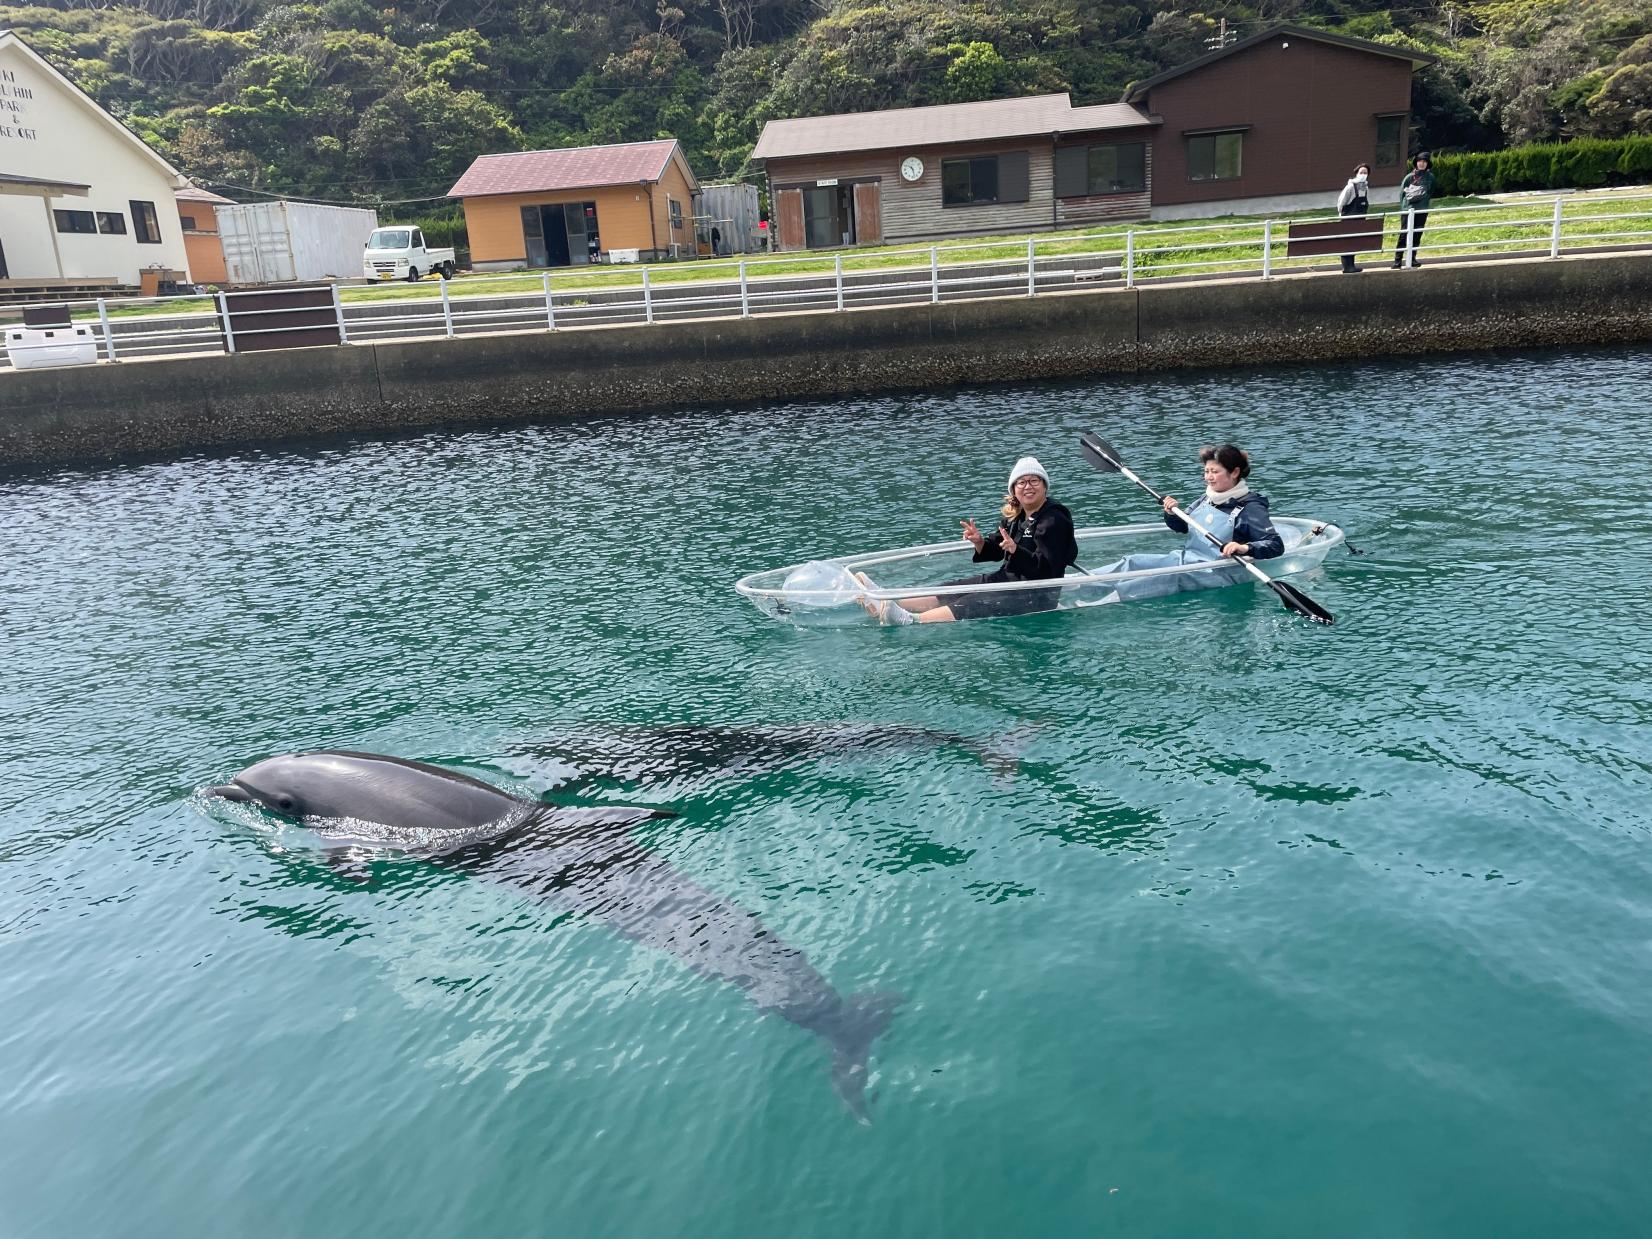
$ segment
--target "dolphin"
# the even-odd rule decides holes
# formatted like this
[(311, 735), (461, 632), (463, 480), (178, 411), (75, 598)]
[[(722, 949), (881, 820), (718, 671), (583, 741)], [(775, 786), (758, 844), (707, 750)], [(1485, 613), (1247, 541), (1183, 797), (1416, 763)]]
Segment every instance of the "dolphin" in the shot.
[(1030, 730), (1023, 726), (989, 743), (947, 730), (902, 723), (838, 722), (817, 724), (705, 725), (682, 723), (568, 727), (545, 742), (515, 745), (509, 752), (516, 757), (556, 759), (573, 768), (563, 781), (565, 787), (603, 781), (644, 782), (709, 773), (756, 775), (784, 771), (809, 762), (840, 757), (953, 748), (969, 753), (998, 776), (1014, 776), (1020, 765), (1015, 753)]
[(869, 1124), (865, 1090), (872, 1043), (886, 1029), (902, 996), (884, 991), (842, 997), (799, 950), (781, 941), (753, 914), (704, 889), (639, 843), (626, 828), (641, 821), (672, 815), (648, 808), (556, 806), (526, 799), (464, 774), (419, 762), (362, 752), (314, 751), (275, 756), (248, 766), (227, 783), (204, 789), (204, 796), (257, 805), (346, 845), (393, 848), (446, 867), (499, 880), (603, 921), (632, 940), (669, 952), (696, 972), (741, 988), (752, 1003), (818, 1035), (831, 1050), (833, 1086), (858, 1121)]

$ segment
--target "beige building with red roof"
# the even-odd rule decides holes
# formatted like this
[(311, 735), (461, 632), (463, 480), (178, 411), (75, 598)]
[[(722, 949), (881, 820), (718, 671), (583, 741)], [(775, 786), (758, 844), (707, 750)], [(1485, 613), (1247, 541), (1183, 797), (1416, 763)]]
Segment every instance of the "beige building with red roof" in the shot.
[(477, 158), (448, 193), (463, 200), (473, 270), (581, 265), (621, 256), (643, 260), (695, 254), (693, 206), (698, 184), (679, 143), (674, 138), (647, 142), (487, 155)]

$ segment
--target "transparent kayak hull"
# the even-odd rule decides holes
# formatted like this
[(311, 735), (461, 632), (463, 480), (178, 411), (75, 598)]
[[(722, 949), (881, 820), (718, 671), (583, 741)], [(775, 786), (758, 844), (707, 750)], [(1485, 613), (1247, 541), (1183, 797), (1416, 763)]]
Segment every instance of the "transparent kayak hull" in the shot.
[[(971, 545), (962, 540), (815, 560), (750, 574), (735, 583), (735, 589), (770, 617), (810, 626), (876, 625), (881, 621), (863, 602), (926, 603), (929, 598), (979, 618), (1093, 607), (1199, 589), (1255, 582), (1254, 578), (1230, 561), (1181, 560), (1185, 538), (1160, 523), (1085, 527), (1075, 531), (1079, 564), (1060, 580), (946, 585), (940, 583), (988, 573), (997, 565), (973, 562)], [(1269, 577), (1283, 578), (1311, 571), (1345, 538), (1336, 525), (1299, 518), (1275, 517), (1273, 521), (1286, 546), (1283, 555), (1256, 564)], [(855, 579), (863, 575), (871, 587)]]

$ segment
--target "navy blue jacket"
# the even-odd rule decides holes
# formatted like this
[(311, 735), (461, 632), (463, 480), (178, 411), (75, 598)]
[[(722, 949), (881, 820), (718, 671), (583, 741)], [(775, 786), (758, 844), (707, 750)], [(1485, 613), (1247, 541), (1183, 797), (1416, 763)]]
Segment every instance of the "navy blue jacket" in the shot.
[[(1248, 544), (1250, 558), (1260, 560), (1276, 557), (1283, 553), (1283, 543), (1270, 518), (1268, 497), (1258, 492), (1250, 491), (1240, 500), (1213, 505), (1203, 495), (1186, 509), (1195, 514), (1201, 507), (1212, 506), (1223, 513), (1235, 513), (1233, 541)], [(1166, 525), (1175, 532), (1188, 533), (1188, 525), (1179, 518), (1167, 513), (1164, 518)]]

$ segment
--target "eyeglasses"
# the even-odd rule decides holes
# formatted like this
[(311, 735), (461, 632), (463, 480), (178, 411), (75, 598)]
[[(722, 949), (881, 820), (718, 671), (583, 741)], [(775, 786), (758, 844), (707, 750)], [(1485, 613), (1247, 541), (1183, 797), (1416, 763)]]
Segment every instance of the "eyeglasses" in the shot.
[(1037, 486), (1041, 487), (1045, 485), (1044, 480), (1034, 475), (1027, 475), (1015, 480), (1013, 487)]

